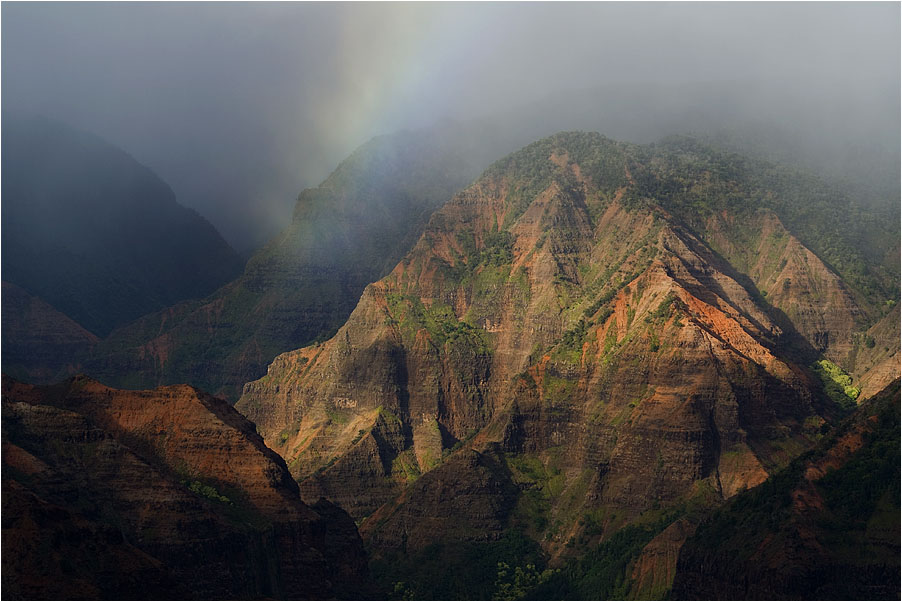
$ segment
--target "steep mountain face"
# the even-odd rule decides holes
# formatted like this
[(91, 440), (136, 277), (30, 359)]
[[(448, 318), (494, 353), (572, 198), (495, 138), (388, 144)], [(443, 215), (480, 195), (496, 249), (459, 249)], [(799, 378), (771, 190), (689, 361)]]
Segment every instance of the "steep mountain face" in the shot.
[[(815, 350), (852, 373), (858, 351), (863, 346), (863, 331), (889, 312), (889, 320), (898, 323), (898, 311), (891, 311), (899, 295), (898, 266), (899, 257), (898, 220), (861, 209), (834, 187), (825, 184), (804, 173), (716, 151), (689, 139), (673, 138), (666, 145), (672, 152), (653, 159), (657, 170), (669, 175), (664, 182), (648, 185), (650, 194), (668, 196), (674, 210), (739, 271), (751, 278), (765, 300), (779, 310), (778, 317), (788, 319)], [(721, 181), (708, 184), (692, 192), (673, 190), (688, 181), (700, 181), (713, 169)], [(710, 195), (717, 195), (722, 212), (711, 211)], [(750, 215), (745, 204), (770, 210)], [(780, 217), (775, 222), (769, 211)]]
[(862, 342), (855, 349), (853, 377), (860, 385), (862, 398), (870, 397), (878, 393), (885, 384), (890, 381), (898, 374), (900, 362), (900, 330), (899, 311), (892, 307), (889, 313), (867, 330)]
[(12, 597), (170, 598), (345, 597), (367, 591), (366, 557), (355, 528), (348, 515), (323, 500), (311, 508), (303, 503), (282, 459), (266, 447), (251, 425), (227, 403), (187, 386), (172, 386), (150, 391), (119, 391), (82, 376), (46, 388), (26, 385), (5, 377), (3, 381), (3, 589)]
[[(52, 121), (3, 112), (3, 249), (3, 279), (42, 299), (92, 333), (101, 337), (133, 319), (185, 299), (204, 296), (236, 275), (240, 268), (240, 259), (206, 220), (178, 203), (167, 184), (120, 149), (96, 137)], [(19, 359), (4, 355), (4, 366)]]
[(803, 456), (758, 488), (741, 495), (710, 517), (686, 542), (679, 555), (673, 587), (674, 599), (896, 599), (900, 594), (899, 447), (899, 380), (860, 406), (848, 420), (813, 451)]
[[(820, 357), (845, 362), (862, 347), (867, 327), (881, 316), (876, 302), (812, 253), (782, 221), (796, 218), (781, 195), (787, 187), (755, 164), (679, 141), (656, 147), (635, 147), (588, 134), (561, 134), (531, 145), (501, 161), (435, 213), (415, 247), (387, 277), (367, 287), (351, 317), (331, 340), (276, 357), (264, 378), (247, 384), (237, 407), (255, 422), (268, 444), (285, 458), (306, 500), (325, 495), (362, 522), (361, 532), (387, 566), (411, 563), (437, 543), (491, 541), (517, 530), (540, 543), (551, 561), (562, 562), (577, 549), (588, 549), (630, 524), (642, 535), (628, 541), (637, 556), (660, 533), (660, 554), (650, 547), (636, 577), (636, 592), (661, 591), (673, 574), (678, 543), (692, 532), (691, 524), (667, 536), (661, 533), (686, 508), (712, 505), (758, 484), (810, 445), (837, 412), (808, 366)], [(882, 278), (866, 269), (850, 274), (878, 288)], [(875, 382), (898, 376), (898, 366), (883, 374), (867, 371)], [(882, 319), (899, 323), (893, 311)]]
[(384, 276), (414, 243), (432, 211), (475, 176), (483, 158), (469, 138), (443, 131), (411, 132), (375, 138), (347, 158), (323, 184), (300, 194), (290, 226), (251, 258), (242, 276), (202, 301), (187, 302), (147, 316), (113, 333), (85, 365), (85, 371), (107, 382), (130, 388), (168, 383), (189, 382), (236, 400), (245, 381), (260, 377), (276, 355), (334, 332), (352, 312), (365, 285)]
[[(638, 147), (573, 132), (541, 140), (499, 162), (436, 213), (414, 248), (387, 277), (367, 287), (351, 317), (330, 341), (277, 356), (262, 379), (247, 384), (237, 407), (255, 422), (268, 444), (285, 458), (306, 500), (325, 495), (362, 522), (361, 531), (380, 557), (411, 558), (435, 543), (485, 541), (516, 529), (539, 542), (552, 559), (565, 559), (574, 548), (590, 546), (629, 524), (642, 525), (643, 546), (665, 527), (660, 510), (715, 504), (757, 484), (809, 446), (836, 410), (807, 366), (817, 358), (848, 359), (880, 312), (862, 287), (853, 289), (783, 224), (797, 217), (781, 194), (788, 188), (757, 164), (679, 140), (657, 147)], [(850, 274), (878, 289), (880, 276), (865, 269)], [(672, 562), (648, 582), (651, 589), (674, 574)]]

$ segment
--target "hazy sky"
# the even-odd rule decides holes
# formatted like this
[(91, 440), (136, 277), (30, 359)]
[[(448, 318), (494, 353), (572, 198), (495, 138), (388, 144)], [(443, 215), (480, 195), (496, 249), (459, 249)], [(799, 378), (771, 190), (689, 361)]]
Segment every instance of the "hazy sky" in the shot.
[(873, 108), (899, 107), (900, 3), (467, 3), (463, 4), (325, 3), (3, 3), (2, 8), (2, 107), (25, 108), (94, 132), (125, 149), (170, 182), (180, 202), (201, 211), (238, 248), (258, 243), (286, 219), (298, 191), (321, 181), (345, 155), (372, 136), (404, 127), (426, 125), (442, 117), (466, 118), (505, 112), (508, 107), (539, 101), (558, 91), (643, 83), (752, 82), (804, 95), (827, 89), (833, 100), (873, 119)]

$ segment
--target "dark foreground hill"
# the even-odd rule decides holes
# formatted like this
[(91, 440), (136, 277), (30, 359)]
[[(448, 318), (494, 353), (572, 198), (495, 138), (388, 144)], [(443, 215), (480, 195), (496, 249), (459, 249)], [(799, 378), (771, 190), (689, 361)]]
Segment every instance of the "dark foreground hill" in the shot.
[(3, 445), (3, 596), (12, 599), (142, 599), (357, 598), (367, 595), (367, 570), (364, 549), (351, 518), (324, 500), (311, 506), (303, 503), (282, 459), (265, 446), (252, 425), (227, 403), (184, 385), (145, 391), (116, 391), (82, 376), (52, 386), (34, 387), (3, 377)]
[(673, 587), (674, 599), (896, 599), (900, 597), (900, 389), (898, 380), (860, 406), (850, 418), (809, 452), (754, 490), (739, 495), (700, 526), (681, 549)]

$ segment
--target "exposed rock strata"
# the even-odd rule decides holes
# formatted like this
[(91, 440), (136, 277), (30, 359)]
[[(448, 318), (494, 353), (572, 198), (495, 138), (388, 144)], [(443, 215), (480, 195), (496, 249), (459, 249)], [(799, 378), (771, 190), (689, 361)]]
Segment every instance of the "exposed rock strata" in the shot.
[(746, 215), (741, 218), (724, 213), (709, 220), (707, 237), (712, 241), (712, 246), (750, 277), (767, 302), (782, 312), (816, 352), (823, 354), (836, 363), (845, 364), (854, 346), (855, 333), (860, 332), (868, 320), (841, 279), (784, 227), (780, 220), (771, 210), (760, 210), (749, 219)]
[[(365, 586), (365, 559), (355, 527), (346, 514), (322, 501), (315, 510), (303, 504), (281, 458), (266, 448), (253, 426), (223, 401), (186, 386), (171, 386), (152, 391), (118, 391), (81, 376), (57, 385), (39, 388), (3, 379), (4, 472), (4, 585), (15, 596), (160, 597), (321, 597), (359, 593)], [(71, 579), (64, 559), (45, 566), (31, 551), (61, 536), (76, 559), (95, 548), (97, 561), (76, 567)], [(104, 581), (105, 572), (121, 560), (129, 568), (117, 579)], [(77, 542), (65, 534), (79, 528), (85, 541)], [(147, 579), (140, 590), (134, 581)]]
[[(702, 481), (724, 498), (757, 484), (807, 446), (820, 422), (816, 407), (823, 403), (805, 367), (795, 364), (783, 350), (787, 332), (751, 283), (665, 208), (650, 200), (638, 201), (633, 148), (588, 135), (563, 135), (534, 144), (498, 164), (434, 215), (416, 246), (386, 278), (367, 287), (351, 317), (331, 341), (278, 356), (263, 379), (247, 384), (238, 407), (255, 422), (266, 441), (286, 458), (307, 499), (332, 494), (357, 519), (371, 514), (380, 503), (388, 504), (363, 525), (372, 541), (396, 542), (406, 528), (402, 519), (383, 521), (383, 513), (427, 482), (432, 470), (452, 471), (455, 461), (436, 462), (456, 444), (483, 452), (498, 443), (506, 457), (534, 457), (564, 475), (564, 490), (551, 504), (549, 520), (570, 526), (583, 511), (600, 505), (636, 514), (657, 504), (685, 499)], [(563, 545), (573, 530), (564, 528), (544, 540), (552, 547)], [(827, 269), (805, 250), (798, 250), (820, 273)], [(354, 502), (354, 491), (365, 491), (363, 503)]]

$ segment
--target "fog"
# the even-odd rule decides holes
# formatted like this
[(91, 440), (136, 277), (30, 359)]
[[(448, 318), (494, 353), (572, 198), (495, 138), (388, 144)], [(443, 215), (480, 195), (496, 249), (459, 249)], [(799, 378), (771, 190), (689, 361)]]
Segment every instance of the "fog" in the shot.
[(883, 178), (898, 179), (900, 62), (900, 5), (896, 3), (531, 3), (401, 4), (277, 3), (7, 3), (2, 3), (2, 108), (33, 111), (100, 135), (152, 168), (172, 186), (180, 202), (205, 215), (237, 250), (246, 252), (276, 232), (287, 221), (297, 192), (320, 182), (348, 153), (374, 135), (449, 120), (486, 123), (518, 142), (559, 129), (592, 128), (610, 136), (644, 142), (669, 133), (755, 127), (785, 137), (788, 154), (807, 152), (828, 167), (875, 171)]

